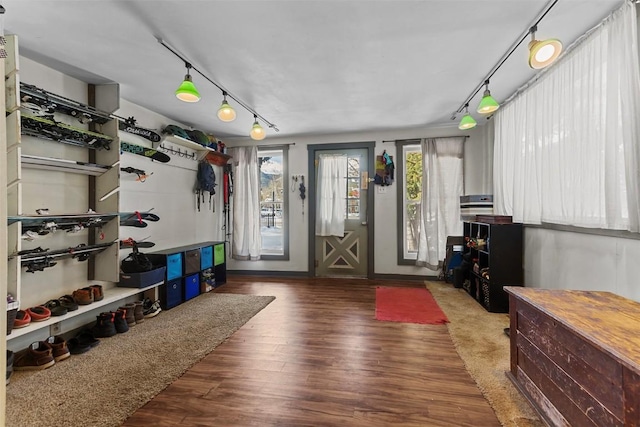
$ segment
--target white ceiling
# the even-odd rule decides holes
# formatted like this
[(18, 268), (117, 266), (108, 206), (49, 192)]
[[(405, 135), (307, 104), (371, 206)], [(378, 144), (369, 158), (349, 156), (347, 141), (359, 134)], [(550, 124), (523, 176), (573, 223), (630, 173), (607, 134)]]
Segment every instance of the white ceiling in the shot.
[[(186, 104), (173, 96), (185, 73), (184, 63), (156, 41), (159, 37), (191, 61), (192, 65), (277, 126), (281, 132), (268, 131), (268, 137), (327, 134), (366, 130), (387, 130), (432, 125), (458, 125), (450, 118), (515, 42), (519, 40), (548, 4), (548, 0), (414, 0), (362, 1), (350, 0), (163, 1), (151, 0), (125, 1), (108, 0), (3, 0), (5, 33), (18, 34), (22, 55), (90, 83), (119, 82), (121, 97), (183, 123), (223, 138), (248, 135), (253, 119), (249, 113), (237, 106), (238, 118), (232, 123), (222, 123), (214, 115), (222, 99), (220, 90), (193, 71), (193, 79), (203, 98), (196, 104)], [(566, 47), (621, 5), (622, 0), (560, 0), (538, 26), (537, 38), (559, 37)], [(491, 79), (491, 92), (500, 103), (535, 74), (526, 64), (528, 37)], [(469, 104), (474, 111), (482, 91)]]

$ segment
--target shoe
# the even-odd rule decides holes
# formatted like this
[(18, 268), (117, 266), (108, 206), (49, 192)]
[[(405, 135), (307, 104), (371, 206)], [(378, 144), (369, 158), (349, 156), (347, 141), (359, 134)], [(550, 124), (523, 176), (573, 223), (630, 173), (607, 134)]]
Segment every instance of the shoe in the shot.
[(93, 294), (93, 290), (89, 288), (76, 289), (78, 290), (73, 291), (72, 296), (76, 303), (80, 305), (86, 305), (90, 304), (94, 302)]
[(6, 384), (7, 386), (10, 382), (10, 377), (11, 377), (13, 373), (14, 354), (11, 350), (6, 350)]
[(118, 309), (114, 314), (114, 325), (117, 332), (118, 333), (124, 333), (128, 331), (129, 330), (129, 326), (126, 320), (126, 310), (124, 309)]
[(161, 309), (160, 302), (158, 301), (152, 302), (150, 298), (146, 298), (143, 302), (143, 310), (144, 318), (150, 318), (154, 317), (162, 311)]
[(101, 285), (95, 284), (89, 286), (93, 293), (93, 300), (96, 302), (102, 300), (104, 297), (103, 289)]
[(68, 345), (71, 354), (80, 354), (84, 353), (88, 351), (92, 348), (98, 345), (100, 341), (94, 337), (90, 331), (86, 330), (81, 332), (73, 338), (69, 340)]
[(58, 300), (50, 300), (43, 304), (43, 306), (51, 311), (51, 316), (60, 316), (64, 315), (68, 313), (68, 309), (62, 306), (61, 302)]
[(52, 354), (56, 363), (66, 359), (71, 356), (71, 354), (66, 342), (63, 337), (59, 336), (51, 336), (47, 338), (46, 342), (52, 349)]
[(51, 311), (47, 308), (43, 306), (36, 306), (27, 309), (26, 311), (30, 316), (33, 322), (45, 321), (51, 317)]
[(33, 343), (26, 349), (16, 355), (14, 362), (14, 370), (43, 370), (52, 366), (56, 363), (52, 353), (52, 349), (50, 345), (43, 341)]
[(117, 333), (114, 323), (114, 314), (111, 312), (103, 312), (98, 315), (96, 325), (92, 328), (92, 332), (94, 337), (102, 338), (109, 337), (116, 335)]
[(136, 323), (140, 323), (144, 321), (144, 313), (143, 302), (141, 301), (137, 301), (133, 303), (135, 304), (134, 311), (134, 316)]
[(27, 311), (23, 310), (19, 310), (16, 314), (16, 319), (15, 317), (13, 328), (22, 328), (28, 326), (31, 322), (31, 317), (29, 313)]
[(128, 326), (134, 326), (136, 323), (135, 316), (134, 311), (135, 313), (135, 304), (131, 303), (129, 303), (122, 306), (118, 308), (126, 311), (126, 316), (125, 316)]
[(77, 303), (71, 295), (64, 295), (57, 299), (60, 301), (60, 305), (65, 308), (69, 311), (74, 311), (78, 309), (78, 305)]

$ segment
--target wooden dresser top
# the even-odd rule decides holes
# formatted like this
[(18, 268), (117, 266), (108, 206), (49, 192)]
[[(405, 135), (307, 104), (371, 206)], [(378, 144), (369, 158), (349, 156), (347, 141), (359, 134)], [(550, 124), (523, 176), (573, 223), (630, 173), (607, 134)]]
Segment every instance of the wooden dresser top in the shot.
[(558, 290), (518, 287), (513, 286), (503, 288), (508, 293), (538, 309), (603, 351), (609, 354), (634, 371), (640, 373), (640, 303), (620, 296), (610, 292), (598, 291)]

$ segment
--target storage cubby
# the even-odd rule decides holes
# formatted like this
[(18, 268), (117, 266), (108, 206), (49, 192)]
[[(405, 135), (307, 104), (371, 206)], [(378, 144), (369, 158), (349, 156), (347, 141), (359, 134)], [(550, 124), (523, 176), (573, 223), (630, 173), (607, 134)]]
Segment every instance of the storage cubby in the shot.
[(502, 223), (464, 222), (464, 255), (470, 259), (472, 266), (463, 285), (464, 289), (489, 312), (508, 312), (508, 297), (502, 287), (507, 286), (523, 286), (524, 279), (523, 268), (523, 237), (522, 224), (514, 223)]
[(166, 282), (158, 288), (160, 302), (163, 309), (169, 309), (225, 283), (226, 279), (226, 273), (225, 242), (206, 242), (197, 244), (173, 248), (147, 253), (154, 265), (161, 266), (166, 266)]

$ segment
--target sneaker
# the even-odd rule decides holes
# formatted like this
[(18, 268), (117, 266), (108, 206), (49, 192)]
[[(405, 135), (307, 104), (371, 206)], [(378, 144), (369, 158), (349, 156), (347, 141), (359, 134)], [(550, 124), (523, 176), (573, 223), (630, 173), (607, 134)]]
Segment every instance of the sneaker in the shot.
[(103, 289), (101, 285), (95, 284), (89, 286), (93, 293), (93, 300), (95, 301), (99, 301), (103, 299), (104, 297)]
[(13, 373), (14, 354), (11, 350), (6, 350), (6, 384), (7, 386), (10, 382), (10, 377), (11, 377)]
[(52, 353), (52, 349), (50, 345), (43, 341), (33, 343), (26, 349), (16, 355), (14, 362), (14, 370), (43, 370), (52, 366), (56, 363)]
[(98, 345), (100, 341), (94, 337), (91, 331), (85, 329), (73, 338), (69, 340), (68, 345), (71, 354), (80, 354), (84, 353), (88, 351), (92, 348)]
[(129, 330), (129, 326), (126, 320), (126, 310), (124, 309), (118, 309), (114, 314), (114, 325), (117, 332), (118, 333), (124, 333), (128, 331)]
[(129, 303), (123, 306), (119, 307), (119, 309), (125, 310), (125, 316), (128, 326), (134, 326), (136, 323), (135, 316), (134, 311), (135, 313), (135, 304), (131, 303)]
[(160, 303), (159, 301), (152, 302), (150, 298), (146, 298), (143, 302), (143, 312), (144, 318), (150, 318), (154, 317), (161, 312), (161, 308)]
[(96, 325), (92, 329), (93, 336), (100, 338), (110, 337), (116, 335), (117, 333), (114, 322), (114, 313), (110, 312), (103, 312), (98, 315)]
[(137, 301), (133, 303), (135, 304), (134, 312), (134, 316), (136, 323), (140, 323), (144, 321), (144, 313), (143, 302), (141, 301)]
[(51, 336), (47, 338), (46, 342), (52, 349), (52, 354), (56, 362), (59, 362), (68, 358), (71, 354), (66, 342), (63, 337), (59, 336)]

